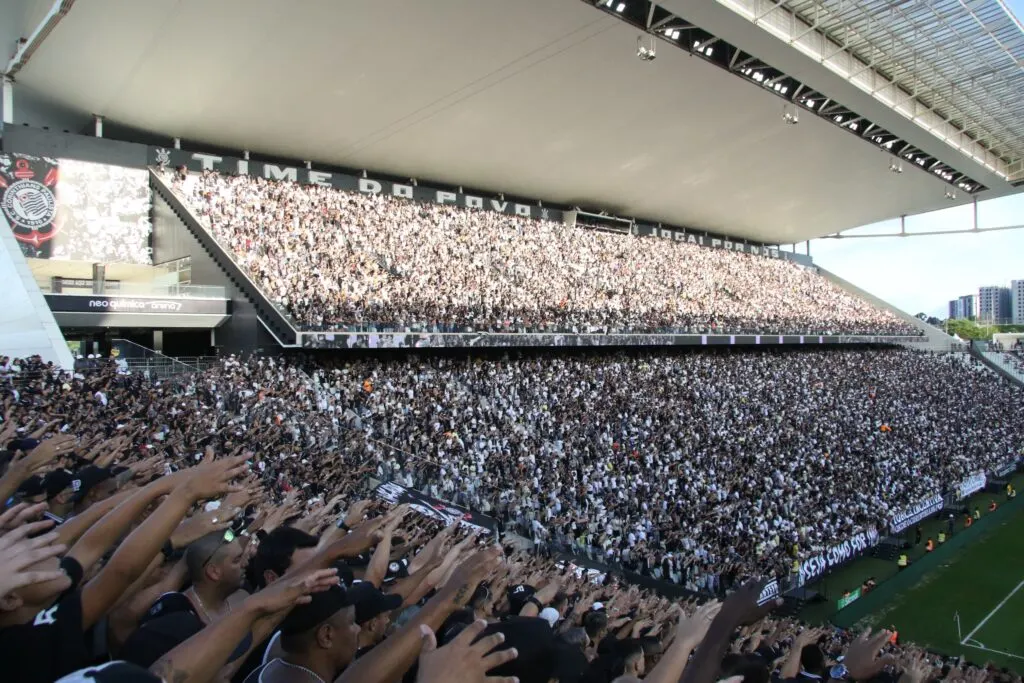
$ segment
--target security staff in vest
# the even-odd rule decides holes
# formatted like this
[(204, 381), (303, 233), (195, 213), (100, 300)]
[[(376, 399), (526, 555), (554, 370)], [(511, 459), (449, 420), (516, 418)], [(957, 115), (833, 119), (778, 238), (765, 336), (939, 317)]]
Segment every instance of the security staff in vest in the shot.
[(938, 534), (938, 542), (940, 545), (945, 543), (946, 541), (946, 533), (947, 532), (940, 530)]
[(907, 553), (902, 553), (904, 554), (900, 554), (897, 561), (898, 571), (902, 571), (909, 566), (909, 559)]

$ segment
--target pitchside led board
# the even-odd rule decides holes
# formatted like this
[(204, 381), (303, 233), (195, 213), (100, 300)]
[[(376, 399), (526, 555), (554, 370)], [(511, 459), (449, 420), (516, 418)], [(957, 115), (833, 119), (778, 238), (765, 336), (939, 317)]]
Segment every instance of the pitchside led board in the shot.
[(66, 159), (57, 159), (16, 154), (0, 154), (0, 206), (26, 258), (33, 258), (111, 263), (152, 264), (152, 229), (150, 220), (151, 198), (147, 171)]

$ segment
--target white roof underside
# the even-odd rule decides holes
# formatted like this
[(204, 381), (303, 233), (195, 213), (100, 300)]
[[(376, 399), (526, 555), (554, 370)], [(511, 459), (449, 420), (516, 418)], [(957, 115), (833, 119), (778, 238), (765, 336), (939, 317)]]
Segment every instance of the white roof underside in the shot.
[[(170, 137), (494, 191), (713, 231), (769, 243), (791, 243), (906, 214), (914, 214), (971, 201), (963, 192), (954, 203), (943, 197), (949, 186), (926, 172), (913, 169), (899, 176), (888, 172), (891, 156), (815, 115), (802, 116), (799, 126), (782, 124), (782, 100), (685, 51), (662, 44), (653, 63), (636, 59), (637, 30), (579, 0), (376, 0), (367, 3), (330, 0), (78, 0), (17, 75), (15, 111), (19, 92), (65, 111), (100, 114), (113, 121)], [(979, 165), (943, 146), (948, 158), (989, 189), (980, 198), (1010, 193), (1013, 188)], [(712, 22), (744, 21), (716, 2), (675, 0)], [(762, 36), (732, 42), (753, 54), (774, 49)], [(824, 73), (823, 67), (784, 45), (806, 73)], [(908, 139), (923, 132), (907, 120), (885, 126)], [(919, 148), (941, 142), (917, 139)]]
[(1000, 0), (782, 0), (760, 0), (759, 22), (769, 20), (770, 15), (792, 14), (805, 26), (825, 34), (836, 48), (848, 52), (940, 116), (944, 120), (1013, 167), (1024, 161), (1024, 29)]

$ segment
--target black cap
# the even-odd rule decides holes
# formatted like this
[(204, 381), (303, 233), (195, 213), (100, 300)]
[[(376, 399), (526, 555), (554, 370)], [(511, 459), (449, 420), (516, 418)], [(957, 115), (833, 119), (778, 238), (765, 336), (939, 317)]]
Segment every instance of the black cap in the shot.
[(20, 450), (26, 453), (37, 447), (40, 443), (39, 439), (29, 438), (18, 438), (20, 439), (15, 439), (9, 442), (7, 448), (10, 450), (15, 451)]
[(162, 679), (141, 666), (122, 661), (115, 661), (101, 665), (85, 668), (58, 679), (56, 683), (162, 683)]
[(352, 584), (347, 590), (349, 604), (354, 604), (356, 609), (355, 620), (357, 624), (364, 624), (381, 614), (393, 611), (402, 605), (403, 599), (399, 594), (385, 594), (371, 583), (360, 581)]
[(517, 615), (527, 603), (529, 599), (536, 593), (536, 589), (532, 586), (527, 584), (521, 584), (508, 588), (507, 596), (510, 606), (510, 611), (512, 615)]
[(109, 469), (100, 467), (93, 465), (86, 467), (77, 473), (71, 485), (74, 490), (73, 502), (77, 502), (83, 499), (89, 492), (92, 488), (113, 477), (113, 475)]
[(33, 475), (22, 483), (18, 490), (23, 496), (29, 497), (33, 497), (44, 494), (48, 491), (45, 487), (43, 477), (37, 475)]
[(410, 575), (408, 569), (409, 561), (406, 557), (401, 559), (389, 562), (384, 579), (384, 583), (389, 584), (400, 578), (405, 578)]
[(291, 610), (280, 625), (280, 630), (283, 635), (294, 635), (306, 632), (324, 622), (342, 609), (351, 605), (345, 589), (340, 586), (333, 586), (326, 591), (312, 594), (310, 603), (298, 605)]
[(43, 485), (48, 501), (54, 498), (67, 488), (72, 485), (72, 482), (75, 478), (74, 474), (64, 469), (59, 469), (51, 472), (46, 475), (43, 480)]
[[(545, 620), (535, 617), (519, 617), (513, 616), (502, 622), (489, 624), (477, 639), (499, 632), (504, 635), (504, 640), (494, 651), (515, 648), (518, 652), (517, 658), (490, 671), (489, 676), (517, 676), (522, 683), (545, 683), (555, 676), (558, 660), (564, 653), (557, 642), (551, 628)], [(451, 629), (444, 643), (438, 645), (448, 644), (462, 629)], [(577, 663), (578, 667), (585, 668), (583, 664)]]

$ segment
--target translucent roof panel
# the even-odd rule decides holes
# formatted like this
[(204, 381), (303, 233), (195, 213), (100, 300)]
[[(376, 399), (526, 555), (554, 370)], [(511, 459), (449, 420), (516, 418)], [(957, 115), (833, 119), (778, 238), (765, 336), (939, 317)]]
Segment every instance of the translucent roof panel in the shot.
[(1024, 28), (1000, 0), (784, 0), (777, 5), (796, 14), (802, 21), (824, 34), (832, 42), (892, 82), (923, 105), (1011, 166), (1024, 161)]

